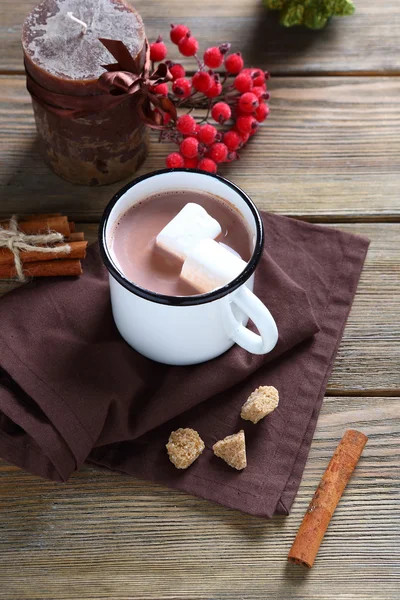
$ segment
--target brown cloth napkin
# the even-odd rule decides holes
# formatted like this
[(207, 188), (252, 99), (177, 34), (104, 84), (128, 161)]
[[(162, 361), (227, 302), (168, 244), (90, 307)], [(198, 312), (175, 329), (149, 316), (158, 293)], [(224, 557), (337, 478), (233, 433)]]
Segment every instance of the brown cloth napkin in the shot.
[[(111, 315), (107, 273), (101, 262), (97, 246), (92, 247), (85, 262), (84, 276), (75, 280), (34, 281), (0, 299), (0, 456), (38, 475), (63, 482), (86, 461), (108, 468), (162, 483), (255, 515), (271, 517), (275, 512), (288, 514), (299, 485), (328, 379), (356, 289), (368, 246), (368, 240), (326, 227), (312, 225), (275, 215), (264, 214), (266, 246), (256, 273), (256, 292), (271, 310), (279, 328), (279, 341), (273, 352), (265, 356), (252, 355), (237, 346), (215, 360), (197, 366), (173, 367), (155, 363), (132, 350), (118, 334)], [(186, 471), (179, 471), (169, 462), (165, 447), (170, 432), (178, 427), (191, 427), (198, 430), (207, 447), (198, 460)], [(280, 407), (256, 425), (240, 419), (240, 407), (258, 385), (274, 385), (280, 392)], [(246, 432), (248, 467), (239, 473), (213, 455), (211, 448), (216, 441), (243, 428)]]

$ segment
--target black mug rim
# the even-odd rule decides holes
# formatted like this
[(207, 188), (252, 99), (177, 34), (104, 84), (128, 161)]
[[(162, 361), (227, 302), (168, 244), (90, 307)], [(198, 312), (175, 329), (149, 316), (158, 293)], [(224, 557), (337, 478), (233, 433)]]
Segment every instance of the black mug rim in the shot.
[[(153, 171), (134, 179), (119, 190), (112, 198), (104, 210), (100, 223), (99, 234), (99, 242), (101, 257), (107, 269), (114, 279), (130, 292), (146, 300), (160, 304), (172, 306), (193, 306), (208, 303), (219, 299), (234, 291), (247, 282), (254, 272), (258, 264), (262, 254), (264, 243), (264, 228), (260, 213), (251, 199), (242, 189), (222, 176), (197, 169), (167, 169)], [(171, 296), (158, 293), (141, 287), (125, 277), (114, 263), (108, 248), (106, 237), (106, 229), (111, 212), (115, 205), (126, 192), (139, 183), (147, 179), (161, 175), (176, 172), (194, 173), (213, 178), (218, 180), (238, 193), (248, 206), (254, 218), (256, 229), (256, 241), (252, 255), (245, 269), (233, 280), (224, 286), (208, 293), (189, 296)]]

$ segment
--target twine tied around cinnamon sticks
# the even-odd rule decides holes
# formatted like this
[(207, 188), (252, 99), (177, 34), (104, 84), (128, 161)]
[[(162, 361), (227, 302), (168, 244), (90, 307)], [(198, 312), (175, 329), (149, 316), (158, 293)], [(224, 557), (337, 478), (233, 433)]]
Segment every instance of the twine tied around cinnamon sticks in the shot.
[(7, 248), (13, 253), (16, 274), (18, 281), (22, 282), (26, 281), (26, 277), (23, 271), (23, 267), (20, 252), (26, 252), (33, 251), (46, 254), (61, 253), (69, 254), (72, 251), (70, 245), (66, 244), (57, 247), (47, 246), (51, 244), (59, 243), (64, 241), (64, 237), (61, 233), (53, 231), (49, 231), (45, 233), (33, 234), (27, 234), (18, 229), (18, 220), (16, 215), (13, 215), (9, 221), (6, 228), (0, 227), (0, 248)]

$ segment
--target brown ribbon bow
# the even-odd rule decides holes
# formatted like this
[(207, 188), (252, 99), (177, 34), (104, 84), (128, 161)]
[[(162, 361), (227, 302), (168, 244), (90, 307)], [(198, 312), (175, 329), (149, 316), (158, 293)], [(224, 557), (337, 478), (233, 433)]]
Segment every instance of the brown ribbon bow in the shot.
[(52, 92), (41, 86), (27, 73), (27, 88), (29, 92), (46, 110), (67, 118), (76, 118), (85, 117), (106, 110), (110, 110), (128, 98), (136, 95), (138, 99), (137, 108), (143, 122), (155, 128), (162, 128), (163, 113), (169, 113), (174, 120), (177, 115), (175, 106), (169, 98), (157, 96), (152, 89), (157, 85), (173, 79), (166, 65), (162, 63), (152, 72), (150, 72), (150, 51), (147, 39), (145, 41), (146, 52), (144, 65), (142, 68), (140, 55), (134, 59), (124, 43), (118, 40), (99, 38), (99, 40), (113, 56), (117, 62), (103, 67), (107, 72), (101, 75), (98, 80), (98, 87), (102, 94), (87, 96), (77, 96)]

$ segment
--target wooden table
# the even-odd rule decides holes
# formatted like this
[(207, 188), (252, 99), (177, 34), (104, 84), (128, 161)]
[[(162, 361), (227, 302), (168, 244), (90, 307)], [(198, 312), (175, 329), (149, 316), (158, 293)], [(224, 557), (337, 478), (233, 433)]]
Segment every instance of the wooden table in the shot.
[[(258, 0), (136, 1), (150, 38), (168, 31), (170, 22), (186, 21), (204, 45), (229, 40), (250, 62), (272, 71), (271, 119), (237, 162), (220, 171), (248, 191), (261, 208), (369, 236), (372, 242), (360, 285), (336, 360), (299, 493), (290, 516), (267, 521), (247, 516), (168, 489), (116, 474), (83, 469), (65, 485), (42, 481), (5, 463), (0, 463), (0, 598), (8, 600), (133, 599), (171, 600), (358, 599), (400, 598), (400, 497), (399, 493), (400, 365), (400, 60), (399, 47), (400, 7), (397, 1), (356, 0), (356, 15), (333, 22), (324, 31), (288, 30), (278, 27), (276, 15), (265, 13)], [(1, 131), (0, 172), (2, 187), (0, 214), (64, 211), (83, 226), (90, 239), (94, 239), (102, 209), (119, 185), (96, 189), (75, 187), (60, 180), (48, 170), (38, 155), (30, 100), (25, 89), (19, 38), (22, 21), (35, 0), (2, 0), (0, 7), (0, 127)], [(334, 516), (314, 568), (310, 572), (286, 563), (286, 556), (304, 512), (337, 441), (347, 427), (359, 428), (371, 437), (358, 468)], [(162, 167), (166, 148), (155, 143), (141, 173)], [(2, 282), (0, 292), (5, 293), (13, 286)]]

